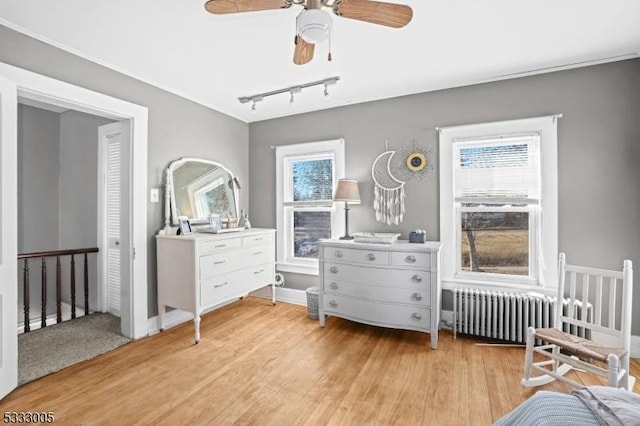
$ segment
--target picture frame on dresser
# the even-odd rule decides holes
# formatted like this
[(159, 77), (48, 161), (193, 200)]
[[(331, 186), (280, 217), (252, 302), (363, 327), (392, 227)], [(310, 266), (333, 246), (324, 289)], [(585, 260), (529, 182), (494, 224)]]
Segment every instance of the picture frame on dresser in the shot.
[(211, 214), (209, 217), (209, 228), (212, 229), (217, 230), (222, 229), (222, 222), (221, 215), (219, 214)]
[(189, 219), (185, 217), (181, 217), (179, 220), (179, 226), (178, 230), (180, 235), (188, 235), (192, 234), (192, 230), (191, 225)]

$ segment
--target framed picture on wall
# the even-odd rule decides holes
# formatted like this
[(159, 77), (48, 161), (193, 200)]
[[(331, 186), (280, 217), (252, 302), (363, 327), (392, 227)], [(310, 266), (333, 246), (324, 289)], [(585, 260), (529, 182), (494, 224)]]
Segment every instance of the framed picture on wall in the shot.
[(189, 219), (185, 217), (181, 217), (179, 220), (179, 228), (178, 230), (180, 235), (188, 235), (192, 233), (192, 230)]
[(218, 214), (211, 214), (209, 217), (209, 228), (217, 230), (222, 229), (222, 223), (221, 216)]

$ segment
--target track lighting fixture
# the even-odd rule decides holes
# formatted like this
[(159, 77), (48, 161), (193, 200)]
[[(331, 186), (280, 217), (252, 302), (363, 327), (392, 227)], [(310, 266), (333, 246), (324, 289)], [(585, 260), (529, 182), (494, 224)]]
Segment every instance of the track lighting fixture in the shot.
[(294, 94), (300, 93), (302, 89), (301, 87), (297, 86), (295, 87), (290, 88), (289, 92), (290, 94), (290, 104), (293, 104), (294, 102)]
[(338, 77), (332, 77), (326, 79), (298, 85), (272, 91), (249, 96), (238, 97), (239, 102), (244, 104), (245, 103), (252, 102), (251, 110), (255, 112), (256, 106), (256, 102), (260, 102), (266, 97), (284, 93), (290, 93), (290, 104), (294, 104), (294, 95), (301, 92), (305, 88), (321, 85), (324, 85), (324, 97), (330, 96), (329, 95), (328, 87), (335, 85), (340, 78)]

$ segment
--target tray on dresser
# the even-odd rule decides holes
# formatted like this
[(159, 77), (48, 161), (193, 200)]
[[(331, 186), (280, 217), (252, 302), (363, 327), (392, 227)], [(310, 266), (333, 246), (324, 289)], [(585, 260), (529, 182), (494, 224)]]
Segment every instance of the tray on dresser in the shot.
[(353, 233), (354, 242), (359, 243), (382, 244), (387, 244), (389, 245), (395, 243), (400, 235), (400, 233), (377, 233), (363, 232)]

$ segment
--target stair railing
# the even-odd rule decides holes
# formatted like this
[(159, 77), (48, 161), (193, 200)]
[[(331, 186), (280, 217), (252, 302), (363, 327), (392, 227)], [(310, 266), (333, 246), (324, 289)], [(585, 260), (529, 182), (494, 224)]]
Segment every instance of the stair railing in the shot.
[(71, 256), (70, 261), (70, 281), (71, 303), (71, 318), (76, 319), (76, 288), (75, 255), (83, 255), (84, 259), (84, 315), (89, 314), (89, 286), (88, 253), (96, 253), (100, 250), (96, 247), (78, 249), (37, 252), (18, 254), (18, 260), (24, 260), (23, 273), (24, 332), (30, 332), (30, 310), (29, 277), (30, 272), (29, 263), (30, 259), (41, 258), (41, 293), (42, 297), (41, 316), (41, 328), (46, 327), (47, 313), (47, 258), (56, 257), (56, 323), (62, 322), (62, 279), (60, 258), (63, 256)]

